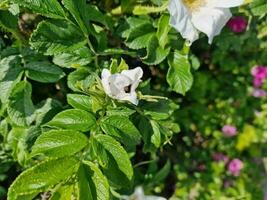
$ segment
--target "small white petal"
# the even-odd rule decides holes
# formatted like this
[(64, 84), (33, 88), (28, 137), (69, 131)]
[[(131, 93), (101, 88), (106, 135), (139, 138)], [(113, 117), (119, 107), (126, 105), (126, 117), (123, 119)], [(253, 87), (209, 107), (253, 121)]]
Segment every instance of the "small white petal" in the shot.
[(137, 104), (139, 103), (136, 92), (132, 92), (132, 93), (127, 94), (119, 99), (121, 100), (128, 101), (135, 105), (139, 105)]
[(109, 84), (109, 78), (111, 75), (110, 71), (106, 69), (103, 69), (102, 73), (101, 74), (101, 82), (103, 87), (106, 94), (110, 96), (111, 94), (111, 92)]
[(231, 17), (232, 16), (230, 10), (226, 8), (217, 8), (205, 7), (201, 8), (192, 14), (192, 22), (197, 29), (207, 35), (209, 39), (209, 43), (211, 44), (214, 37), (220, 33), (222, 29)]
[(178, 31), (179, 31), (183, 38), (189, 40), (191, 43), (198, 39), (198, 32), (193, 25), (191, 21), (191, 15), (184, 4), (183, 4), (182, 0), (170, 0), (170, 2), (168, 8), (171, 17), (170, 18), (170, 25), (176, 29)]
[(102, 80), (104, 78), (109, 78), (107, 77), (111, 76), (111, 72), (107, 69), (103, 69), (101, 75)]
[(212, 0), (211, 3), (214, 7), (227, 8), (236, 7), (242, 5), (244, 2), (244, 0)]
[(130, 70), (124, 70), (120, 73), (130, 78), (132, 82), (131, 85), (130, 91), (132, 92), (135, 91), (139, 84), (143, 75), (143, 71), (141, 67), (137, 67), (137, 68)]
[(139, 80), (141, 79), (143, 75), (143, 71), (141, 67), (136, 67), (135, 69), (129, 70), (124, 70), (120, 73), (128, 77), (133, 81)]

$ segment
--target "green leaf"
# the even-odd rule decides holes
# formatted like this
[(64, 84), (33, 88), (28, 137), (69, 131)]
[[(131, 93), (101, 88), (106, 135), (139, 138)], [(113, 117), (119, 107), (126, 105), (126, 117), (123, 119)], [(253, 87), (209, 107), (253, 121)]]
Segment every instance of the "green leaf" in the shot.
[(73, 107), (77, 109), (79, 109), (87, 111), (92, 111), (92, 101), (91, 97), (87, 96), (88, 95), (74, 94), (68, 94), (67, 96), (67, 100), (68, 104), (69, 104)]
[(129, 68), (128, 64), (127, 64), (123, 58), (121, 58), (121, 61), (119, 65), (118, 66), (118, 62), (117, 59), (112, 59), (112, 62), (110, 66), (110, 70), (112, 74), (119, 73), (123, 71), (124, 70), (128, 70)]
[(39, 23), (39, 24), (37, 28), (33, 33), (30, 40), (30, 43), (33, 47), (42, 52), (45, 52), (45, 54), (50, 55), (62, 53), (67, 52), (71, 52), (76, 50), (79, 49), (85, 45), (86, 41), (86, 39), (76, 26), (71, 23), (64, 20), (49, 20)]
[(156, 121), (147, 119), (147, 117), (141, 116), (139, 117), (137, 122), (139, 130), (142, 135), (142, 136), (144, 143), (144, 151), (147, 152), (155, 152), (157, 149), (157, 147), (160, 147), (161, 143), (161, 136), (160, 127), (158, 123)]
[(159, 44), (162, 48), (166, 48), (165, 47), (168, 42), (168, 34), (171, 28), (169, 25), (169, 18), (171, 18), (167, 15), (165, 15), (163, 14), (160, 18), (158, 23), (157, 38), (158, 38)]
[(198, 70), (201, 65), (200, 61), (198, 57), (192, 54), (190, 57), (191, 64), (193, 69), (196, 70)]
[(126, 107), (119, 107), (113, 108), (115, 107), (110, 107), (106, 112), (108, 116), (115, 115), (125, 116), (128, 117), (134, 113), (136, 112), (136, 111)]
[(27, 170), (20, 174), (12, 184), (9, 189), (8, 194), (8, 200), (20, 200), (21, 196), (30, 194), (35, 193), (43, 192), (57, 184), (65, 180), (71, 176), (77, 169), (78, 165), (78, 161), (71, 157), (65, 157), (67, 158), (54, 159), (42, 162)]
[(87, 47), (83, 47), (73, 52), (63, 53), (58, 54), (54, 56), (53, 61), (56, 65), (58, 65), (62, 67), (71, 68), (78, 68), (82, 66), (84, 66), (88, 64), (92, 61), (92, 56), (90, 51)]
[(78, 109), (68, 109), (56, 115), (51, 121), (47, 123), (48, 126), (61, 128), (64, 129), (68, 129), (80, 131), (84, 132), (88, 131), (96, 124), (96, 120), (94, 115), (86, 111)]
[(171, 164), (169, 160), (168, 159), (166, 163), (163, 167), (163, 168), (158, 171), (153, 177), (151, 181), (151, 182), (158, 183), (164, 181), (164, 180), (168, 175), (171, 169)]
[(29, 126), (32, 122), (34, 118), (34, 114), (35, 108), (32, 102), (31, 97), (32, 89), (31, 84), (26, 81), (21, 81), (23, 82), (18, 83), (12, 91), (11, 96), (9, 100), (8, 107), (7, 111), (9, 116), (13, 123), (14, 123), (19, 126)]
[(38, 155), (43, 154), (50, 157), (62, 157), (71, 155), (76, 153), (82, 150), (87, 144), (87, 137), (83, 134), (77, 131), (67, 130), (52, 130), (41, 134), (36, 141), (32, 149), (31, 155), (32, 157)]
[[(133, 178), (133, 169), (129, 158), (127, 153), (123, 148), (121, 145), (121, 144), (111, 137), (107, 135), (99, 134), (100, 135), (96, 135), (94, 138), (97, 142), (108, 154), (115, 162), (118, 169), (116, 170), (119, 170), (127, 177), (129, 181)], [(113, 160), (111, 160), (106, 160), (106, 162), (109, 162)], [(101, 156), (102, 155), (96, 154), (97, 155)]]
[(47, 17), (56, 18), (62, 19), (65, 18), (65, 14), (63, 9), (57, 0), (11, 0), (12, 2), (20, 5), (21, 6), (26, 7), (39, 14)]
[(81, 91), (81, 89), (82, 88), (78, 87), (78, 82), (79, 82), (85, 79), (90, 75), (90, 73), (88, 69), (80, 68), (82, 69), (78, 69), (72, 72), (68, 75), (68, 79), (67, 83), (69, 88), (74, 91), (78, 91), (77, 92)]
[(143, 58), (143, 62), (146, 64), (151, 65), (156, 65), (162, 62), (168, 55), (170, 51), (170, 47), (166, 48), (168, 47), (162, 48), (159, 44), (159, 42), (156, 35), (155, 34), (150, 38), (149, 43), (147, 47), (147, 53), (146, 57)]
[(82, 165), (80, 167), (78, 173), (79, 198), (81, 200), (94, 200), (92, 199), (99, 200), (109, 200), (110, 198), (109, 186), (108, 182), (106, 178), (102, 173), (100, 169), (94, 164), (93, 163), (88, 161), (84, 161)]
[(56, 114), (62, 110), (62, 106), (60, 102), (54, 99), (48, 98), (47, 99), (39, 103), (36, 107), (37, 107), (35, 113), (36, 117), (35, 121), (35, 125), (39, 126), (40, 125), (44, 125), (42, 124), (46, 123), (52, 119)]
[(21, 165), (24, 166), (28, 156), (27, 157), (28, 153), (27, 148), (25, 142), (26, 138), (28, 133), (26, 128), (19, 127), (15, 127), (11, 129), (8, 134), (8, 143), (12, 148), (12, 155), (15, 160)]
[(16, 30), (18, 27), (18, 17), (17, 17), (13, 15), (8, 11), (4, 10), (0, 10), (0, 26), (1, 26), (6, 29), (8, 30), (12, 29), (16, 31)]
[(123, 13), (131, 13), (133, 9), (135, 4), (136, 4), (136, 0), (121, 0), (121, 9)]
[(0, 95), (0, 99), (2, 102), (3, 103), (7, 103), (7, 101), (10, 95), (12, 90), (16, 84), (20, 81), (22, 74), (23, 69), (20, 65), (20, 60), (19, 56), (10, 56), (5, 58), (0, 61), (0, 91), (1, 91)]
[(151, 137), (151, 142), (158, 148), (160, 147), (161, 143), (161, 135), (160, 126), (156, 121), (152, 120), (150, 120), (151, 128), (152, 126), (153, 133)]
[(170, 55), (168, 59), (169, 69), (167, 75), (167, 81), (169, 84), (172, 90), (176, 92), (184, 95), (192, 86), (193, 82), (193, 77), (190, 71), (190, 64), (188, 60), (188, 56), (184, 55), (177, 51), (176, 51)]
[[(165, 9), (166, 11), (166, 3), (164, 4), (163, 5), (159, 7), (151, 6), (146, 6), (138, 5), (134, 7), (133, 12), (134, 15), (148, 15), (152, 13), (159, 13), (164, 11)], [(168, 4), (168, 1), (167, 2)]]
[(35, 61), (37, 62), (32, 62), (28, 63), (25, 65), (27, 78), (28, 77), (33, 80), (44, 83), (51, 83), (56, 82), (60, 79), (65, 76), (65, 73), (58, 67), (48, 62), (41, 62)]
[(88, 28), (89, 28), (87, 24), (89, 24), (88, 19), (88, 12), (87, 7), (86, 0), (63, 0), (63, 2), (64, 6), (68, 9), (78, 24), (83, 32), (84, 32), (84, 34), (88, 35)]
[(66, 184), (68, 185), (64, 185), (59, 188), (55, 191), (54, 191), (49, 199), (50, 200), (69, 200), (73, 197), (74, 189), (75, 185), (74, 184), (70, 185), (72, 184)]
[(99, 11), (98, 7), (90, 5), (88, 5), (87, 10), (88, 18), (90, 21), (91, 22), (95, 22), (99, 23), (103, 25), (107, 28), (112, 30), (113, 26), (113, 22), (111, 17), (107, 15), (105, 15), (100, 11)]
[(267, 4), (266, 0), (255, 0), (249, 5), (251, 6), (251, 10), (254, 15), (259, 16), (263, 15), (267, 13)]
[(139, 49), (146, 48), (149, 44), (151, 37), (155, 34), (155, 30), (151, 23), (145, 23), (137, 26), (135, 26), (131, 29), (126, 41), (126, 44), (129, 48), (134, 49)]
[(133, 124), (127, 117), (118, 115), (112, 115), (106, 117), (101, 120), (101, 124), (100, 125), (103, 131), (107, 134), (113, 137), (123, 143), (127, 146), (135, 145), (140, 142), (140, 140), (141, 136), (139, 132)]

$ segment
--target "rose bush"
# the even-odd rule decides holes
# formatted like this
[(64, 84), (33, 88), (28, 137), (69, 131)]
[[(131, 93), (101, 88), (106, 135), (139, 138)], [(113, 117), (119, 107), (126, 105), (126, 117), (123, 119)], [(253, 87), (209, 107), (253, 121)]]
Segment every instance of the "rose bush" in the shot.
[(0, 142), (0, 198), (11, 200), (50, 199), (50, 200), (87, 199), (105, 200), (116, 199), (161, 200), (165, 199), (178, 200), (224, 200), (241, 199), (256, 200), (265, 199), (267, 192), (266, 167), (267, 117), (267, 39), (267, 3), (263, 0), (244, 1), (238, 0), (168, 0), (104, 0), (98, 1), (72, 0), (1, 0), (0, 5)]

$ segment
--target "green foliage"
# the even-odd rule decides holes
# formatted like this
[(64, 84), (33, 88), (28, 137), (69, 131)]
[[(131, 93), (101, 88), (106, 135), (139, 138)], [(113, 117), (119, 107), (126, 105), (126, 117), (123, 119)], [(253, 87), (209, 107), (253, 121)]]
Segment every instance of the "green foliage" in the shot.
[(75, 153), (81, 151), (87, 144), (87, 140), (86, 136), (81, 133), (76, 131), (66, 130), (52, 130), (42, 134), (36, 141), (33, 147), (32, 148), (31, 156), (35, 156), (41, 154), (43, 154), (50, 157), (62, 157), (74, 154)]
[(102, 129), (106, 134), (111, 136), (118, 140), (127, 146), (135, 145), (139, 143), (140, 141), (141, 136), (139, 132), (128, 118), (124, 116), (115, 115), (111, 115), (106, 117), (101, 120), (101, 124), (100, 125)]
[(35, 108), (33, 104), (31, 99), (32, 91), (31, 85), (27, 81), (23, 81), (19, 83), (18, 83), (11, 93), (11, 97), (9, 101), (7, 110), (10, 118), (13, 123), (19, 126), (29, 126), (33, 120)]
[(187, 59), (187, 56), (182, 54), (181, 52), (177, 52), (177, 51), (170, 55), (170, 56), (168, 60), (169, 68), (170, 66), (167, 76), (167, 80), (171, 88), (178, 93), (184, 94), (192, 87), (193, 79), (192, 75), (190, 71), (190, 64)]
[[(106, 175), (118, 178), (118, 174), (120, 176), (120, 172), (130, 181), (132, 180), (133, 176), (133, 171), (132, 166), (126, 151), (123, 148), (118, 142), (111, 137), (106, 135), (97, 135), (97, 136), (93, 138), (94, 146), (93, 146), (95, 154), (96, 155), (97, 155), (100, 162), (102, 166), (108, 174)], [(114, 180), (117, 182), (122, 181), (119, 185), (124, 185), (123, 180), (118, 179), (120, 180)], [(119, 171), (116, 172), (114, 168)], [(111, 177), (111, 181), (113, 181), (112, 179)]]
[(57, 0), (11, 0), (11, 2), (21, 5), (21, 6), (26, 7), (39, 14), (46, 16), (46, 17), (57, 18), (61, 19), (65, 17), (65, 14), (63, 8), (62, 8)]
[(56, 82), (60, 79), (65, 75), (63, 71), (59, 68), (56, 66), (46, 62), (30, 62), (32, 63), (28, 63), (25, 65), (26, 71), (26, 76), (31, 79), (39, 82), (46, 83), (51, 83)]
[(77, 50), (82, 47), (83, 47), (86, 41), (82, 33), (80, 33), (76, 26), (70, 22), (62, 20), (50, 20), (48, 21), (44, 21), (40, 23), (35, 31), (32, 35), (30, 41), (31, 45), (39, 51), (43, 52), (48, 55), (58, 54), (64, 52), (70, 52), (76, 50)]
[[(246, 19), (247, 29), (236, 34), (228, 24), (214, 40), (212, 45), (208, 46), (205, 37), (200, 36), (199, 40), (190, 45), (170, 25), (170, 16), (168, 10), (169, 1), (161, 0), (109, 0), (97, 1), (75, 0), (3, 0), (0, 4), (0, 183), (0, 199), (17, 200), (45, 199), (56, 200), (93, 200), (128, 199), (135, 187), (141, 184), (147, 194), (167, 197), (172, 200), (246, 199), (250, 200), (263, 199), (262, 182), (266, 181), (263, 163), (266, 157), (267, 128), (266, 96), (259, 99), (254, 97), (256, 88), (266, 90), (266, 79), (260, 87), (253, 86), (251, 68), (256, 65), (266, 65), (267, 59), (266, 0), (256, 0), (247, 3), (238, 9), (231, 9), (235, 17), (241, 15)], [(241, 159), (244, 165), (237, 177), (229, 169), (229, 162), (236, 158)], [(236, 126), (237, 136), (228, 137), (223, 134), (222, 127), (227, 124)], [(144, 74), (140, 81), (128, 71), (140, 66)], [(106, 82), (101, 76), (103, 69), (109, 69), (111, 75)], [(229, 158), (229, 161), (214, 159), (216, 153), (221, 153)], [(127, 97), (138, 99), (138, 106), (126, 101)]]
[(36, 196), (39, 192), (47, 190), (50, 187), (61, 182), (67, 180), (76, 170), (77, 172), (78, 163), (76, 159), (71, 157), (65, 157), (67, 158), (54, 159), (43, 162), (29, 169), (21, 174), (11, 186), (9, 190), (8, 197), (9, 200), (14, 200), (24, 198), (28, 199), (30, 194), (32, 197)]
[(68, 129), (72, 130), (83, 131), (83, 132), (88, 131), (95, 125), (96, 121), (94, 115), (93, 115), (90, 113), (83, 110), (77, 109), (71, 109), (60, 112), (46, 125), (53, 127), (56, 127), (64, 129)]

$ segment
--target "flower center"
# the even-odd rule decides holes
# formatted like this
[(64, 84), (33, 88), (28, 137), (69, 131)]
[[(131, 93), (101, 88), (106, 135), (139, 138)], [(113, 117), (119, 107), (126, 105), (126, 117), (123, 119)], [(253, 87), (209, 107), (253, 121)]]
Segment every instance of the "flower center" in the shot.
[(186, 7), (191, 11), (196, 10), (198, 9), (206, 3), (206, 0), (182, 0)]
[(124, 87), (124, 91), (127, 93), (130, 93), (131, 87), (131, 85), (127, 85), (129, 86)]

